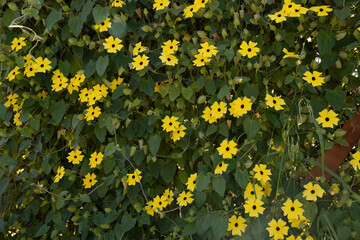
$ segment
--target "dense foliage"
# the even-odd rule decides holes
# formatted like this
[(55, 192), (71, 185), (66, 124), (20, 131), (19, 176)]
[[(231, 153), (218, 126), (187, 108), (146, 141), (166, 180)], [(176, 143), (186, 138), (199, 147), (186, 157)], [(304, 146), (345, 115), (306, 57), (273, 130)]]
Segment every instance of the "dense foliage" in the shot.
[(297, 0), (291, 1), (259, 0), (229, 1), (211, 0), (179, 1), (159, 0), (123, 0), (103, 1), (85, 0), (63, 1), (24, 0), (10, 1), (2, 0), (0, 14), (0, 97), (0, 152), (0, 232), (2, 239), (228, 239), (356, 239), (360, 239), (359, 152), (355, 151), (328, 183), (322, 177), (306, 184), (302, 180), (319, 158), (336, 143), (347, 146), (341, 125), (355, 114), (359, 100), (360, 18), (358, 0)]

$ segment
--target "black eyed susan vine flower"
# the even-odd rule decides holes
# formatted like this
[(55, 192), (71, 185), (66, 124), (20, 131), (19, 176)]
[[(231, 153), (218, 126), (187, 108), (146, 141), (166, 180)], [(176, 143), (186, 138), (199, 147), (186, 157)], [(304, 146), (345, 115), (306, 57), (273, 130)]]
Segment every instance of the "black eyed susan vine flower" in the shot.
[(228, 219), (228, 226), (227, 231), (231, 231), (232, 235), (235, 236), (241, 236), (243, 232), (244, 233), (247, 226), (246, 221), (242, 216), (238, 216), (237, 218), (235, 214)]
[(109, 28), (110, 30), (112, 23), (109, 21), (112, 19), (108, 18), (106, 19), (102, 22), (100, 24), (96, 24), (94, 27), (94, 28), (99, 30), (101, 32), (108, 31)]
[(25, 38), (23, 37), (19, 37), (21, 38), (14, 38), (12, 42), (11, 49), (17, 51), (21, 50), (24, 46), (26, 46)]
[(264, 202), (259, 199), (251, 198), (246, 201), (244, 205), (245, 213), (249, 213), (249, 216), (252, 217), (258, 217), (260, 213), (262, 215), (265, 209), (266, 208), (262, 207), (264, 203)]
[(83, 161), (84, 155), (82, 155), (82, 151), (78, 149), (71, 151), (68, 155), (67, 160), (68, 158), (69, 163), (76, 164), (80, 164), (81, 161)]
[(300, 219), (304, 212), (304, 209), (302, 208), (303, 204), (301, 203), (296, 199), (293, 201), (289, 198), (288, 198), (281, 208), (283, 210), (284, 216), (286, 216), (290, 219)]
[(113, 7), (118, 7), (121, 8), (124, 4), (125, 6), (125, 2), (121, 0), (114, 0), (111, 5)]
[(305, 190), (303, 192), (303, 197), (307, 199), (305, 200), (312, 201), (317, 201), (317, 198), (322, 198), (325, 191), (321, 188), (319, 184), (314, 184), (310, 182), (308, 184), (304, 185)]
[(350, 163), (355, 170), (360, 169), (360, 152), (358, 151), (352, 155), (353, 159), (350, 162)]
[(177, 199), (177, 203), (180, 207), (184, 206), (188, 206), (187, 205), (192, 203), (195, 200), (191, 197), (194, 195), (190, 192), (188, 192), (182, 191), (184, 192), (180, 193)]
[(60, 181), (64, 176), (65, 172), (65, 168), (63, 166), (59, 166), (61, 167), (58, 167), (57, 172), (54, 179), (54, 183), (56, 183)]
[(266, 99), (266, 104), (267, 106), (275, 108), (276, 112), (277, 111), (284, 109), (283, 106), (284, 104), (285, 106), (285, 101), (280, 97), (274, 97), (269, 94), (266, 94), (265, 101)]
[(140, 170), (136, 169), (135, 168), (134, 173), (130, 174), (127, 174), (127, 179), (126, 181), (129, 186), (135, 185), (136, 183), (140, 183), (140, 181), (142, 178), (141, 174), (142, 172)]
[(284, 236), (288, 235), (288, 233), (289, 227), (286, 226), (286, 222), (281, 219), (280, 218), (277, 222), (275, 219), (272, 219), (268, 224), (269, 227), (266, 228), (269, 233), (269, 236), (274, 238), (275, 240), (280, 239), (284, 239)]
[(325, 77), (321, 77), (322, 73), (315, 71), (314, 70), (312, 74), (310, 71), (308, 71), (304, 73), (304, 75), (303, 79), (307, 82), (311, 84), (312, 84), (313, 87), (320, 86), (321, 86), (324, 82)]
[(137, 55), (134, 59), (133, 57), (133, 62), (131, 63), (134, 69), (137, 70), (141, 70), (145, 68), (147, 65), (148, 67), (149, 62), (149, 58), (145, 55)]
[(220, 162), (216, 167), (214, 173), (217, 174), (222, 174), (224, 171), (225, 173), (229, 164), (224, 163), (224, 161)]
[(108, 53), (116, 53), (122, 49), (123, 48), (122, 41), (122, 40), (118, 38), (113, 38), (115, 37), (111, 36), (107, 38), (106, 38), (104, 43), (103, 44), (104, 48), (106, 49)]
[(195, 174), (191, 174), (187, 181), (186, 185), (188, 190), (192, 192), (195, 190), (196, 185), (197, 173), (193, 173)]
[(98, 181), (97, 179), (96, 181), (96, 177), (95, 173), (89, 173), (86, 175), (85, 176), (83, 180), (83, 185), (85, 189), (90, 188), (95, 185)]
[(232, 140), (228, 141), (226, 139), (224, 140), (223, 140), (219, 147), (217, 149), (219, 153), (224, 159), (231, 158), (234, 156), (232, 155), (236, 155), (238, 149), (236, 148), (237, 144)]
[(230, 105), (229, 111), (232, 116), (236, 117), (240, 117), (242, 116), (251, 110), (252, 104), (251, 99), (247, 98), (248, 97), (244, 97), (242, 98), (238, 98), (231, 102)]
[(153, 9), (157, 10), (156, 11), (165, 9), (166, 8), (169, 6), (170, 2), (169, 0), (154, 0), (153, 7)]
[(255, 57), (260, 52), (260, 48), (257, 47), (257, 43), (251, 41), (250, 40), (248, 44), (247, 42), (243, 41), (240, 46), (240, 49), (237, 51), (243, 56), (247, 56), (249, 58)]
[(323, 111), (319, 112), (319, 117), (315, 120), (324, 127), (327, 128), (332, 128), (339, 123), (339, 118), (337, 118), (338, 114), (336, 114), (333, 110), (329, 110), (325, 109)]

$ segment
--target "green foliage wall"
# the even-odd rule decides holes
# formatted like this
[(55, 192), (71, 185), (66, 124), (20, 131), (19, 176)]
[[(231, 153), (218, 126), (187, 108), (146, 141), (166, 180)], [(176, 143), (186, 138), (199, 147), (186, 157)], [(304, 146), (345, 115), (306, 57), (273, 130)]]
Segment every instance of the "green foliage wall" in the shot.
[[(0, 232), (2, 239), (228, 239), (266, 239), (270, 237), (296, 239), (354, 239), (360, 237), (359, 198), (359, 153), (349, 157), (353, 162), (345, 162), (329, 184), (321, 178), (311, 186), (302, 184), (303, 179), (318, 158), (335, 143), (348, 146), (340, 125), (354, 115), (359, 101), (359, 63), (360, 27), (359, 0), (294, 1), (256, 0), (234, 1), (206, 0), (202, 1), (132, 0), (96, 1), (92, 0), (58, 1), (29, 0), (23, 1), (2, 1), (0, 13), (0, 125)], [(292, 201), (296, 202), (297, 214), (288, 215)], [(313, 185), (317, 195), (309, 198)], [(250, 210), (257, 199), (257, 211)], [(281, 232), (277, 233), (277, 224), (281, 224)]]

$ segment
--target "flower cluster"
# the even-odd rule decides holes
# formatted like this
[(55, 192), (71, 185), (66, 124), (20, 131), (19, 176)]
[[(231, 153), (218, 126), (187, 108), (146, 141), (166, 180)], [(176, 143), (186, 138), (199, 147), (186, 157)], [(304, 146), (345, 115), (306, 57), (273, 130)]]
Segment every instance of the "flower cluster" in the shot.
[(210, 62), (211, 61), (211, 57), (216, 55), (218, 51), (216, 47), (213, 45), (211, 45), (207, 42), (200, 44), (201, 48), (199, 49), (197, 54), (195, 56), (195, 60), (193, 60), (193, 65), (198, 67), (205, 66), (205, 64)]
[(167, 188), (161, 196), (157, 195), (153, 200), (149, 200), (144, 208), (144, 209), (148, 215), (153, 216), (155, 212), (160, 212), (169, 205), (173, 202), (173, 198), (174, 194), (172, 190), (168, 189)]
[(193, 4), (188, 6), (184, 9), (184, 13), (183, 14), (185, 18), (189, 18), (193, 17), (194, 13), (195, 13), (201, 9), (206, 7), (206, 2), (207, 4), (208, 0), (195, 0)]
[(161, 45), (162, 51), (161, 56), (159, 57), (163, 64), (164, 63), (166, 64), (164, 65), (172, 66), (176, 66), (174, 65), (178, 64), (178, 59), (177, 57), (173, 55), (178, 49), (178, 47), (179, 41), (175, 40), (169, 40), (165, 42), (164, 42), (162, 46)]
[(180, 124), (181, 123), (177, 121), (178, 119), (178, 118), (173, 116), (171, 117), (167, 116), (161, 121), (163, 122), (162, 127), (166, 132), (170, 132), (172, 133), (171, 138), (174, 142), (178, 141), (181, 138), (185, 136), (185, 132), (186, 128), (185, 126)]

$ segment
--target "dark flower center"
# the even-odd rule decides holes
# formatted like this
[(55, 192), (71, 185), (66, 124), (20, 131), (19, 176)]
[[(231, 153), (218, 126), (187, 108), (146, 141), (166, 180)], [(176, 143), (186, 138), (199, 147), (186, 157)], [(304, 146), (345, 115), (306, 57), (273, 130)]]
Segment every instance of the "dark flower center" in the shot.
[(169, 126), (172, 126), (172, 122), (171, 123), (170, 121)]
[(273, 100), (273, 103), (276, 104), (276, 100)]
[(292, 7), (291, 3), (289, 6), (288, 4), (288, 8), (292, 8)]
[(193, 10), (193, 8), (190, 8), (190, 12), (194, 11)]
[(143, 65), (143, 62), (140, 62), (139, 65)]
[(106, 24), (103, 22), (100, 24), (103, 26)]
[(159, 205), (162, 205), (162, 202), (160, 200)]
[(263, 171), (260, 171), (260, 174), (263, 175)]
[(311, 194), (314, 194), (315, 192), (315, 190), (311, 190)]
[(171, 59), (169, 58), (167, 58), (167, 61), (171, 61)]
[(251, 191), (250, 194), (253, 195), (256, 193), (253, 191)]
[(210, 49), (207, 49), (207, 52), (210, 52)]
[(204, 62), (204, 59), (201, 59), (201, 62)]
[(278, 227), (276, 227), (276, 231), (280, 231), (280, 228)]
[[(94, 112), (92, 112), (92, 115), (94, 115)], [(96, 161), (96, 160), (95, 159), (95, 161)]]
[(115, 46), (115, 44), (112, 44), (112, 48), (116, 47)]
[(228, 151), (230, 150), (228, 146), (225, 150)]
[(186, 201), (187, 197), (184, 197), (183, 200)]
[(240, 107), (243, 109), (244, 107), (243, 103)]
[(44, 66), (44, 64), (41, 64), (40, 67), (43, 68)]
[(29, 71), (33, 71), (33, 68), (30, 68)]
[(325, 11), (321, 8), (318, 10), (321, 12)]
[(196, 180), (195, 181), (194, 179), (193, 184), (196, 184)]
[(290, 210), (293, 211), (296, 209), (293, 207), (292, 206)]
[(280, 17), (283, 15), (279, 14), (276, 16)]
[(178, 130), (177, 132), (179, 135), (180, 131), (180, 130)]
[(233, 226), (238, 227), (238, 223), (234, 223), (236, 224)]
[(248, 48), (248, 52), (251, 52), (251, 48)]
[(331, 120), (327, 117), (325, 119), (325, 121), (329, 122), (327, 121)]
[(19, 45), (22, 43), (18, 42), (18, 46)]
[(134, 176), (133, 174), (132, 179), (135, 179), (135, 175)]
[(253, 210), (256, 210), (256, 205), (253, 205), (252, 209), (253, 207)]
[(92, 179), (89, 179), (90, 184), (92, 181)]
[(171, 49), (173, 49), (173, 46), (168, 47)]
[(218, 112), (222, 111), (221, 110), (221, 108), (218, 108)]
[(299, 12), (299, 9), (296, 9), (295, 12)]
[(162, 4), (164, 3), (160, 3), (160, 6), (164, 5)]
[(222, 167), (222, 163), (221, 164), (220, 162), (219, 167)]
[(314, 81), (317, 79), (314, 77), (310, 78)]

